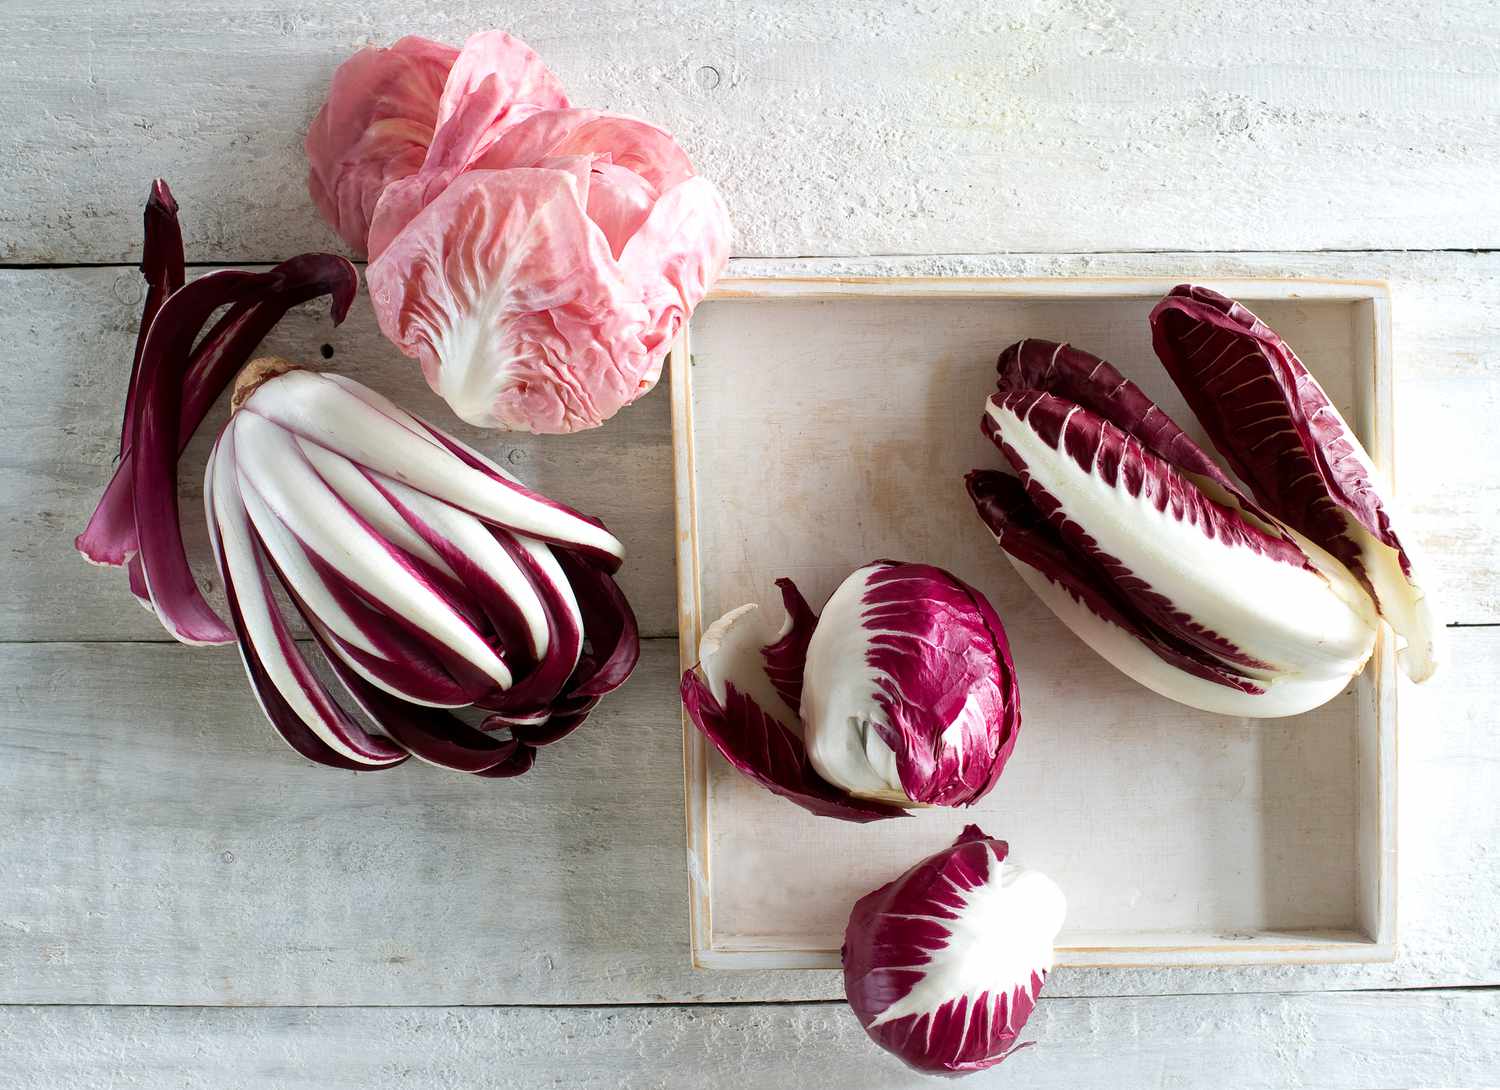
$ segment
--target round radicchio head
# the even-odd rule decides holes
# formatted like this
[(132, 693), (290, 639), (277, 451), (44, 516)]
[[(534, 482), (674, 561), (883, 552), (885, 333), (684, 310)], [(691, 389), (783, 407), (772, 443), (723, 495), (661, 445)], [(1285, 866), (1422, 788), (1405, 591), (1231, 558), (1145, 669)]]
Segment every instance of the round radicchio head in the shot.
[(859, 899), (851, 912), (842, 953), (846, 997), (869, 1037), (917, 1071), (957, 1077), (996, 1065), (1017, 1048), (1017, 1041), (1053, 963), (1055, 939), (1065, 918), (1065, 898), (1056, 884), (1042, 873), (1007, 863), (1008, 845), (969, 825), (951, 846), (925, 858), (892, 882)]
[(741, 606), (708, 627), (700, 643), (700, 663), (682, 677), (682, 698), (690, 719), (730, 763), (749, 777), (815, 814), (860, 822), (900, 816), (916, 805), (970, 805), (993, 789), (1013, 749), (1020, 723), (1018, 685), (1003, 626), (984, 596), (944, 570), (927, 565), (879, 561), (856, 570), (835, 592), (819, 617), (788, 578), (779, 580), (787, 618), (778, 632), (756, 605)]
[(807, 649), (800, 710), (810, 762), (824, 779), (855, 796), (908, 805), (967, 805), (991, 791), (1014, 745), (1020, 714), (1015, 674), (1003, 628), (984, 596), (933, 565), (878, 562), (857, 569), (838, 587), (825, 606)]

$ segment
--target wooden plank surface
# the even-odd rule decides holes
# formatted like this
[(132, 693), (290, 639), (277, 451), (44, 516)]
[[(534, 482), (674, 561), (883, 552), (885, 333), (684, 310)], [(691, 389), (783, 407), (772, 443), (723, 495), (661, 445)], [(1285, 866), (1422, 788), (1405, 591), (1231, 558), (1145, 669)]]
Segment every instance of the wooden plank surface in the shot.
[[(132, 269), (0, 270), (0, 289), (11, 302), (0, 320), (0, 402), (8, 406), (0, 436), (0, 549), (17, 576), (17, 592), (0, 599), (0, 640), (158, 640), (170, 638), (150, 614), (122, 603), (122, 570), (89, 567), (71, 547), (110, 476), (118, 448), (120, 417), (138, 320), (141, 277)], [(675, 594), (669, 429), (665, 391), (622, 412), (605, 428), (574, 436), (500, 435), (464, 425), (429, 391), (415, 362), (402, 357), (379, 332), (363, 293), (343, 326), (333, 327), (325, 304), (304, 306), (287, 316), (261, 350), (330, 369), (366, 382), (459, 437), (477, 443), (535, 487), (604, 520), (627, 545), (628, 561), (620, 580), (648, 637), (675, 633)], [(180, 466), (181, 510), (198, 576), (220, 605), (202, 511), (203, 468), (210, 446), (228, 410), (223, 400), (205, 423)]]
[[(634, 112), (671, 127), (731, 204), (738, 254), (788, 258), (736, 263), (740, 274), (1371, 276), (1393, 281), (1402, 494), (1448, 588), (1444, 616), (1461, 625), (1500, 625), (1499, 481), (1487, 452), (1500, 401), (1495, 359), (1500, 256), (1492, 253), (1098, 253), (1108, 251), (1493, 249), (1500, 244), (1498, 7), (1487, 0), (1348, 5), (967, 0), (951, 4), (692, 0), (410, 3), (8, 0), (0, 102), (8, 126), (0, 170), (0, 264), (118, 264), (114, 268), (0, 271), (0, 547), (9, 592), (0, 602), (0, 1003), (419, 1004), (389, 1009), (0, 1008), (0, 1083), (29, 1090), (532, 1086), (919, 1086), (919, 1081), (871, 1049), (841, 1005), (478, 1009), (420, 1004), (649, 1002), (835, 998), (834, 973), (695, 973), (689, 970), (673, 642), (651, 640), (639, 675), (592, 723), (517, 784), (483, 784), (420, 767), (363, 779), (302, 765), (259, 719), (231, 651), (187, 652), (162, 638), (110, 574), (83, 568), (68, 546), (106, 478), (138, 300), (139, 202), (152, 175), (167, 174), (182, 200), (193, 261), (263, 261), (334, 243), (305, 196), (300, 140), (336, 64), (358, 45), (416, 32), (454, 40), (501, 21), (540, 49), (580, 102)], [(1454, 629), (1454, 666), (1434, 687), (1402, 689), (1400, 956), (1391, 966), (1175, 973), (1059, 971), (1030, 1028), (1043, 1045), (969, 1084), (1150, 1087), (1480, 1085), (1500, 1083), (1494, 991), (1306, 994), (1302, 991), (1499, 982), (1500, 756), (1493, 694), (1500, 679), (1500, 629)], [(649, 635), (672, 635), (671, 488), (663, 392), (597, 433), (560, 442), (488, 436), (483, 444), (536, 483), (606, 518), (633, 550), (624, 580)], [(341, 332), (309, 311), (289, 320), (274, 347), (303, 357), (330, 342), (337, 365), (451, 424), (376, 331), (362, 302)], [(1003, 253), (1016, 256), (792, 261), (790, 255)]]
[[(635, 677), (578, 733), (540, 756), (536, 770), (518, 781), (485, 782), (415, 764), (364, 776), (314, 767), (294, 756), (260, 719), (232, 649), (192, 650), (169, 644), (11, 644), (0, 648), (0, 793), (6, 817), (0, 831), (0, 1002), (262, 1005), (588, 1003), (834, 998), (841, 993), (836, 972), (712, 972), (690, 970), (675, 642), (651, 640)], [(1500, 628), (1453, 629), (1455, 665), (1441, 689), (1404, 688), (1400, 805), (1399, 958), (1390, 964), (1202, 970), (1058, 970), (1047, 991), (1058, 996), (1489, 984), (1500, 980), (1493, 893), (1500, 885), (1499, 763), (1495, 759), (1493, 695), (1500, 668)]]
[[(116, 1090), (122, 1086), (166, 1090), (233, 1090), (257, 1085), (289, 1090), (453, 1090), (478, 1086), (499, 1090), (555, 1085), (577, 1090), (816, 1087), (826, 1090), (913, 1090), (934, 1085), (874, 1048), (842, 1004), (688, 1008), (352, 1009), (10, 1008), (0, 1012), (0, 1046), (13, 1090)], [(973, 1090), (1022, 1086), (1037, 1090), (1119, 1087), (1135, 1090), (1294, 1090), (1368, 1090), (1404, 1086), (1482, 1086), (1500, 1075), (1500, 992), (1474, 990), (1291, 996), (1152, 997), (1123, 1000), (1042, 1000), (1026, 1029), (1038, 1043), (962, 1084)]]
[(132, 210), (153, 174), (166, 173), (184, 202), (191, 257), (200, 260), (267, 260), (332, 242), (304, 192), (301, 139), (337, 64), (358, 46), (417, 32), (452, 41), (497, 23), (527, 39), (558, 72), (576, 102), (645, 116), (675, 131), (702, 171), (722, 187), (737, 226), (738, 255), (1054, 251), (1491, 247), (1500, 242), (1500, 203), (1493, 196), (1500, 142), (1492, 111), (1500, 95), (1500, 8), (1488, 0), (1310, 5), (1299, 0), (1161, 5), (1150, 0), (1038, 5), (1018, 0), (934, 4), (864, 0), (817, 4), (581, 0), (415, 5), (398, 0), (297, 0), (73, 3), (9, 0), (4, 21), (14, 47), (0, 64), (0, 107), (11, 143), (0, 168), (0, 262), (129, 261), (139, 246)]
[[(0, 831), (0, 1001), (172, 1003), (501, 1003), (830, 998), (838, 993), (833, 973), (692, 973), (688, 961), (675, 656), (670, 639), (652, 642), (640, 673), (594, 722), (518, 784), (483, 784), (417, 766), (363, 779), (302, 765), (274, 739), (254, 708), (232, 652), (89, 641), (160, 640), (155, 623), (126, 598), (116, 573), (87, 568), (69, 546), (108, 473), (136, 306), (130, 269), (0, 272), (11, 305), (1, 312), (0, 538), (14, 592), (0, 606), (0, 668), (0, 791), (11, 819)], [(1500, 493), (1492, 463), (1471, 453), (1500, 413), (1492, 346), (1500, 336), (1492, 300), (1500, 283), (1500, 255), (1374, 253), (1347, 255), (1123, 255), (737, 262), (736, 273), (905, 275), (1364, 276), (1393, 281), (1401, 491), (1449, 592), (1442, 615), (1463, 625), (1500, 622), (1500, 558), (1492, 544)], [(1453, 629), (1455, 666), (1428, 688), (1402, 687), (1400, 957), (1392, 966), (1199, 972), (1058, 972), (1050, 991), (1083, 995), (1492, 983), (1500, 980), (1494, 923), (1500, 817), (1487, 802), (1500, 794), (1492, 693), (1500, 673), (1500, 631)], [(624, 578), (648, 634), (673, 632), (671, 490), (665, 390), (657, 392), (597, 433), (557, 441), (485, 435), (483, 444), (539, 485), (607, 518), (634, 550)], [(446, 421), (411, 367), (379, 339), (362, 301), (341, 331), (310, 310), (288, 321), (273, 348), (305, 357), (331, 342), (335, 365)], [(183, 495), (196, 508), (196, 469), (191, 458)]]
[[(1500, 342), (1500, 254), (1362, 254), (1016, 256), (888, 261), (735, 262), (736, 274), (809, 274), (1218, 277), (1275, 276), (1384, 278), (1392, 281), (1397, 379), (1396, 441), (1402, 498), (1437, 573), (1452, 593), (1443, 596), (1446, 619), (1467, 624), (1500, 622), (1500, 552), (1492, 544), (1500, 502), (1500, 481), (1489, 460), (1467, 453), (1500, 416), (1500, 391), (1493, 345)], [(0, 640), (161, 640), (165, 634), (151, 617), (124, 600), (119, 572), (86, 567), (70, 546), (110, 475), (118, 440), (118, 420), (139, 311), (140, 278), (131, 268), (1, 271), (0, 346), (0, 547), (17, 590), (0, 598)], [(484, 432), (461, 425), (427, 389), (414, 363), (400, 356), (379, 334), (366, 301), (360, 298), (343, 327), (332, 328), (324, 311), (304, 307), (285, 320), (265, 348), (351, 374), (485, 448), (536, 486), (605, 520), (632, 552), (621, 579), (647, 636), (676, 632), (669, 408), (664, 387), (618, 415), (607, 427), (572, 437), (534, 437)], [(201, 514), (201, 473), (217, 414), (184, 460), (181, 476), (184, 518), (199, 558), (206, 557)], [(325, 365), (318, 351), (324, 343), (336, 352)]]

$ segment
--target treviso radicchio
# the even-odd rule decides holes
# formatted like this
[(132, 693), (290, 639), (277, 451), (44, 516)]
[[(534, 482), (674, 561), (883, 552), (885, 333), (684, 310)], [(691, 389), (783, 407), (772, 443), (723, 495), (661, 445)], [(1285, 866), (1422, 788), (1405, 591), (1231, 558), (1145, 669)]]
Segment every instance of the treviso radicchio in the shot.
[(1060, 888), (1044, 874), (1008, 862), (1008, 845), (969, 825), (951, 846), (922, 860), (898, 878), (859, 899), (849, 918), (842, 953), (845, 990), (850, 1006), (871, 1039), (913, 1068), (932, 1075), (961, 1076), (999, 1064), (1018, 1047), (1018, 1039), (1053, 964), (1055, 939), (1064, 921), (1066, 903)]
[(1163, 695), (1205, 710), (1243, 716), (1285, 716), (1315, 708), (1339, 693), (1369, 660), (1382, 614), (1406, 640), (1403, 662), (1414, 681), (1431, 676), (1439, 627), (1414, 572), (1409, 548), (1397, 539), (1367, 456), (1315, 381), (1284, 343), (1242, 307), (1203, 288), (1181, 287), (1164, 300), (1151, 315), (1159, 353), (1218, 448), (1253, 492), (1253, 499), (1148, 396), (1105, 361), (1066, 344), (1026, 339), (1001, 353), (998, 386), (980, 422), (1015, 474), (976, 469), (967, 480), (977, 510), (1025, 580), (1073, 631), (1119, 669)]
[(368, 253), (371, 296), (381, 328), (403, 353), (418, 360), (429, 384), (462, 419), (479, 426), (564, 433), (596, 426), (653, 387), (678, 331), (725, 266), (730, 225), (723, 200), (668, 133), (642, 120), (571, 106), (560, 83), (530, 48), (503, 32), (471, 36), (461, 51), (408, 37), (389, 50), (364, 50), (341, 66), (308, 138), (309, 186), (321, 211), (352, 246)]
[[(176, 480), (177, 458), (219, 394), (288, 307), (327, 294), (337, 323), (354, 297), (358, 277), (347, 259), (321, 254), (302, 255), (261, 274), (221, 269), (182, 285), (181, 239), (169, 192), (158, 182), (147, 215), (147, 314), (127, 401), (126, 437), (116, 474), (77, 546), (95, 563), (129, 564), (132, 590), (176, 639), (189, 644), (237, 643), (262, 709), (290, 746), (313, 761), (357, 772), (387, 768), (414, 756), (440, 766), (490, 777), (515, 776), (530, 768), (537, 748), (566, 736), (631, 672), (640, 651), (634, 616), (611, 576), (621, 563), (623, 547), (601, 524), (526, 488), (486, 457), (350, 379), (300, 370), (282, 361), (255, 361), (240, 377), (232, 413), (210, 455), (205, 490), (210, 536), (229, 603), (229, 624), (207, 603), (190, 568), (181, 529)], [(341, 703), (313, 667), (283, 611), (284, 596), (349, 699)], [(473, 707), (472, 723), (453, 711)]]
[(974, 803), (993, 789), (1015, 745), (1020, 723), (1018, 684), (1003, 626), (984, 595), (945, 571), (929, 565), (878, 561), (852, 572), (816, 615), (790, 579), (778, 580), (787, 616), (777, 632), (757, 605), (744, 605), (716, 621), (701, 637), (699, 664), (682, 676), (681, 696), (690, 719), (734, 768), (812, 813), (858, 822), (901, 816), (907, 808), (931, 805), (961, 806)]

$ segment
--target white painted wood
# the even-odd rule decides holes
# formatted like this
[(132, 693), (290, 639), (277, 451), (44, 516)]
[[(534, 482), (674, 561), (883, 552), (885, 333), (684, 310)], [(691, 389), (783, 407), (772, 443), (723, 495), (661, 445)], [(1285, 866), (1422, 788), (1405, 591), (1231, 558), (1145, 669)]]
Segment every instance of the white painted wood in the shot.
[[(1397, 366), (1395, 438), (1403, 474), (1397, 484), (1439, 580), (1455, 591), (1445, 596), (1446, 616), (1464, 623), (1500, 622), (1500, 554), (1492, 538), (1500, 503), (1500, 479), (1487, 459), (1465, 456), (1473, 437), (1486, 435), (1500, 414), (1500, 388), (1491, 365), (1500, 335), (1500, 254), (1010, 256), (896, 261), (736, 262), (731, 272), (776, 275), (1115, 276), (1172, 278), (1290, 276), (1389, 280), (1393, 291), (1392, 339)], [(70, 548), (109, 476), (118, 437), (118, 415), (139, 313), (140, 279), (132, 268), (0, 272), (0, 408), (0, 553), (17, 590), (0, 598), (0, 640), (162, 639), (161, 626), (127, 600), (115, 572), (87, 568)], [(294, 358), (314, 358), (324, 342), (337, 349), (329, 364), (365, 381), (511, 463), (529, 482), (605, 519), (631, 551), (621, 579), (648, 635), (673, 635), (676, 623), (669, 394), (659, 389), (596, 431), (566, 438), (488, 434), (464, 427), (427, 391), (414, 364), (400, 356), (379, 334), (366, 302), (360, 299), (344, 326), (332, 330), (324, 312), (311, 307), (289, 316), (266, 347)], [(207, 556), (198, 505), (206, 438), (192, 447), (183, 465), (183, 505), (196, 556)]]
[[(0, 1048), (13, 1090), (114, 1090), (126, 1086), (159, 1090), (455, 1090), (472, 1087), (508, 1090), (563, 1086), (579, 1090), (818, 1087), (827, 1090), (916, 1090), (934, 1085), (875, 1048), (842, 1004), (691, 1008), (355, 1009), (8, 1008), (0, 1012)], [(965, 1079), (967, 1089), (1127, 1087), (1133, 1090), (1359, 1090), (1411, 1086), (1485, 1086), (1500, 1083), (1500, 994), (1488, 990), (1286, 996), (1154, 997), (1113, 1001), (1042, 998), (1024, 1036), (1037, 1042), (998, 1067)]]
[[(254, 708), (232, 653), (158, 646), (14, 646), (0, 649), (0, 854), (12, 879), (0, 884), (0, 1001), (172, 1003), (501, 1003), (834, 998), (837, 976), (826, 972), (716, 973), (689, 969), (674, 641), (652, 643), (643, 670), (594, 723), (519, 784), (487, 785), (417, 767), (363, 780), (302, 765), (273, 737)], [(1392, 282), (1400, 487), (1426, 549), (1449, 588), (1444, 615), (1467, 624), (1500, 622), (1500, 554), (1493, 545), (1500, 486), (1492, 461), (1470, 453), (1500, 415), (1492, 347), (1500, 341), (1500, 254), (1123, 255), (736, 262), (735, 274), (1371, 278)], [(0, 312), (0, 535), (10, 595), (0, 597), (0, 638), (16, 640), (158, 639), (155, 626), (106, 574), (85, 567), (69, 546), (107, 476), (123, 375), (134, 334), (136, 274), (111, 269), (0, 273), (9, 305)], [(1493, 942), (1500, 828), (1493, 695), (1500, 673), (1500, 635), (1471, 629), (1454, 631), (1454, 667), (1430, 687), (1403, 690), (1400, 840), (1409, 846), (1400, 875), (1401, 954), (1392, 965), (1218, 970), (1058, 970), (1050, 995), (1144, 994), (1493, 983), (1500, 979), (1500, 951)], [(651, 632), (674, 630), (668, 395), (660, 390), (593, 435), (537, 442), (520, 472), (606, 518), (635, 551), (625, 582)], [(446, 420), (421, 390), (414, 369), (382, 345), (361, 302), (337, 342), (336, 364), (366, 359), (359, 377)], [(326, 318), (291, 318), (274, 350), (303, 356), (328, 339)], [(491, 436), (485, 449), (504, 456), (516, 437)]]
[[(1173, 280), (755, 280), (727, 280), (700, 308), (673, 359), (679, 571), (682, 660), (691, 663), (703, 628), (748, 600), (781, 614), (773, 580), (790, 575), (817, 608), (850, 570), (878, 556), (925, 561), (952, 571), (987, 595), (1006, 623), (1022, 685), (1022, 739), (997, 789), (973, 807), (860, 826), (817, 818), (768, 793), (717, 757), (693, 724), (684, 721), (694, 960), (712, 968), (837, 967), (849, 905), (917, 860), (946, 845), (971, 821), (1011, 842), (1012, 856), (1056, 879), (1070, 898), (1057, 963), (1076, 967), (1383, 961), (1395, 953), (1395, 662), (1387, 640), (1344, 696), (1302, 717), (1267, 722), (1209, 715), (1150, 693), (1092, 653), (1036, 601), (975, 515), (962, 483), (967, 470), (1004, 464), (977, 426), (1000, 349), (1026, 336), (1067, 341), (1109, 359), (1206, 446), (1206, 438), (1151, 351), (1147, 314)], [(1211, 281), (1207, 284), (1245, 302), (1294, 346), (1346, 418), (1367, 424), (1361, 437), (1379, 469), (1392, 468), (1389, 336), (1375, 316), (1389, 305), (1385, 287), (1347, 282)], [(1143, 837), (1100, 836), (1100, 829), (1152, 830)]]
[[(142, 278), (132, 269), (81, 269), (61, 271), (0, 271), (0, 289), (9, 304), (0, 310), (0, 555), (5, 555), (17, 590), (0, 597), (0, 639), (167, 639), (153, 616), (130, 604), (122, 570), (89, 567), (71, 546), (112, 473), (139, 312)], [(620, 578), (647, 636), (675, 633), (670, 462), (666, 395), (650, 398), (617, 414), (608, 428), (570, 437), (494, 433), (463, 425), (427, 387), (415, 362), (402, 357), (380, 334), (363, 293), (342, 327), (332, 327), (325, 304), (310, 304), (290, 314), (263, 345), (267, 352), (343, 373), (368, 384), (502, 461), (529, 484), (604, 520), (625, 543), (629, 554)], [(180, 503), (195, 569), (221, 605), (202, 513), (203, 466), (211, 443), (227, 414), (227, 397), (203, 427), (180, 466)], [(335, 354), (325, 361), (319, 349), (326, 343)]]
[(397, 0), (266, 0), (251, 6), (224, 0), (165, 6), (146, 0), (70, 5), (47, 0), (9, 0), (5, 22), (13, 48), (0, 87), (9, 153), (0, 158), (0, 262), (131, 261), (138, 250), (138, 207), (151, 176), (166, 173), (184, 203), (190, 254), (198, 260), (267, 260), (332, 242), (303, 190), (302, 136), (337, 64), (359, 45), (419, 32), (452, 41), (499, 24), (528, 40), (556, 70), (577, 102), (646, 116), (677, 134), (701, 170), (725, 190), (741, 255), (1046, 251), (1490, 247), (1500, 242), (1500, 203), (1488, 198), (1500, 165), (1500, 131), (1492, 122), (1500, 87), (1500, 9), (1488, 0), (1311, 5), (1295, 0), (1047, 4), (986, 0), (931, 5), (868, 0), (821, 4), (711, 0), (491, 4), (476, 0), (417, 6)]
[[(590, 1003), (835, 998), (840, 980), (830, 972), (716, 972), (690, 969), (675, 640), (652, 640), (637, 675), (585, 725), (518, 781), (491, 783), (414, 765), (363, 777), (310, 766), (291, 753), (262, 721), (231, 649), (191, 650), (170, 644), (0, 645), (0, 861), (0, 1003), (393, 1004)], [(1401, 812), (1400, 955), (1389, 964), (1189, 970), (1057, 970), (1046, 986), (1052, 996), (1487, 984), (1500, 980), (1493, 893), (1500, 885), (1500, 819), (1493, 704), (1500, 667), (1500, 628), (1453, 630), (1455, 666), (1441, 685), (1403, 691)], [(1114, 829), (1113, 837), (1150, 837), (1154, 830)]]

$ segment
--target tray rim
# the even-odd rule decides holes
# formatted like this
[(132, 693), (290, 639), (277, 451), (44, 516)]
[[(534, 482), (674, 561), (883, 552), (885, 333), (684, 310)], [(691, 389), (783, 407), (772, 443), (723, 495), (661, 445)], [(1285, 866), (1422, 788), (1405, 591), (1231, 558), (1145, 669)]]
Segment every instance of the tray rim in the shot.
[[(1180, 943), (1058, 946), (1056, 965), (1077, 968), (1219, 968), (1248, 965), (1370, 963), (1395, 960), (1398, 948), (1396, 908), (1397, 731), (1395, 649), (1388, 627), (1383, 624), (1361, 682), (1374, 704), (1374, 816), (1377, 860), (1373, 873), (1359, 875), (1368, 886), (1369, 912), (1369, 931), (1261, 932), (1214, 940), (1212, 931), (1135, 932), (1141, 935), (1180, 936)], [(1171, 277), (1003, 277), (753, 275), (721, 277), (703, 302), (821, 299), (1017, 299), (1158, 298), (1185, 280)], [(691, 966), (696, 969), (838, 969), (838, 952), (769, 944), (716, 946), (713, 941), (708, 815), (709, 745), (683, 711), (683, 759)], [(1367, 303), (1371, 306), (1369, 455), (1394, 491), (1394, 364), (1392, 356), (1391, 291), (1387, 280), (1237, 276), (1228, 278), (1194, 277), (1191, 281), (1235, 298)], [(700, 605), (701, 569), (698, 547), (697, 490), (689, 321), (684, 324), (668, 355), (674, 481), (679, 661), (684, 672), (695, 665), (703, 624)]]

